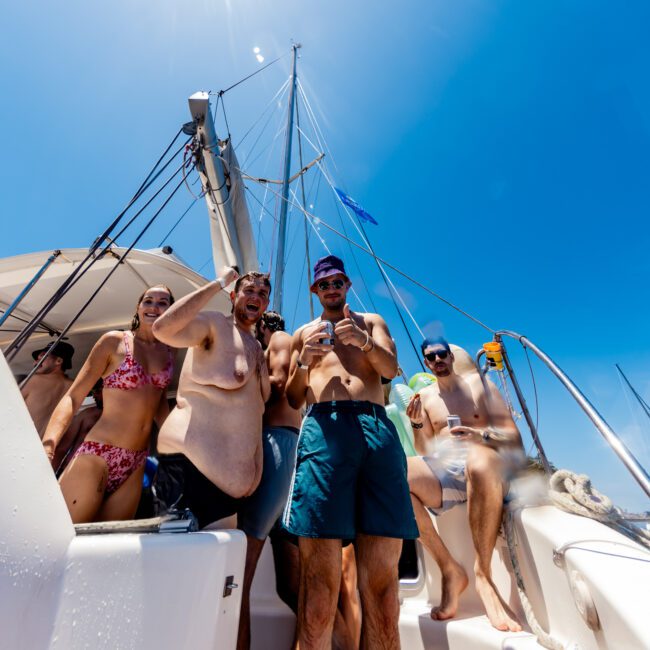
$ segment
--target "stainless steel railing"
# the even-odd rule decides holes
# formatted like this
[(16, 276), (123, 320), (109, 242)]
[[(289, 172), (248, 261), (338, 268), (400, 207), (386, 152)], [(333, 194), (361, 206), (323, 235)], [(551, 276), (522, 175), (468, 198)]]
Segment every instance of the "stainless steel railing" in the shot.
[(650, 496), (650, 476), (628, 448), (587, 398), (560, 367), (544, 352), (527, 338), (515, 332), (507, 330), (500, 330), (494, 334), (495, 340), (502, 343), (504, 351), (504, 360), (527, 421), (544, 466), (548, 469), (548, 462), (530, 415), (503, 343), (502, 338), (509, 337), (518, 340), (524, 347), (529, 349), (541, 360), (566, 388), (609, 445), (624, 464), (637, 482), (648, 496)]

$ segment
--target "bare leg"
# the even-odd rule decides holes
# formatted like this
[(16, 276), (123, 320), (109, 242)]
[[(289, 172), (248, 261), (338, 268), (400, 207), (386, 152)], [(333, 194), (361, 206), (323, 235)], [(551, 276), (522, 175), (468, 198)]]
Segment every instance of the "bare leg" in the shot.
[(314, 539), (302, 537), (299, 539), (300, 561), (300, 586), (298, 604), (297, 631), (298, 645), (299, 650), (331, 650), (332, 634), (341, 579), (341, 540), (325, 539)]
[(250, 647), (250, 591), (259, 558), (263, 548), (265, 540), (261, 540), (247, 535), (247, 547), (245, 565), (244, 581), (241, 606), (237, 647), (238, 650), (248, 650)]
[(419, 457), (410, 457), (408, 461), (408, 479), (413, 507), (420, 535), (420, 541), (432, 556), (440, 568), (442, 581), (441, 588), (441, 600), (440, 605), (432, 608), (431, 617), (438, 620), (444, 620), (454, 617), (457, 611), (459, 598), (467, 586), (468, 582), (467, 574), (462, 566), (454, 560), (436, 530), (425, 506), (436, 508), (441, 506), (442, 496), (440, 484), (423, 459)]
[(86, 523), (94, 521), (103, 501), (108, 472), (105, 460), (95, 455), (80, 455), (69, 464), (59, 480), (60, 486), (69, 511), (72, 518), (73, 523)]
[(142, 483), (144, 471), (144, 465), (131, 474), (121, 486), (103, 502), (96, 516), (96, 521), (115, 521), (132, 519), (136, 512), (142, 491)]
[(356, 542), (356, 549), (358, 577), (362, 609), (361, 647), (364, 650), (398, 650), (400, 646), (398, 626), (399, 616), (399, 587), (398, 564), (403, 540), (378, 536), (358, 535)]
[(341, 588), (339, 596), (339, 610), (346, 624), (355, 648), (359, 647), (361, 630), (361, 606), (357, 588), (357, 571), (354, 546), (351, 544), (343, 548), (342, 555), (342, 575)]
[(485, 608), (488, 618), (493, 626), (499, 630), (516, 632), (522, 629), (513, 613), (499, 594), (492, 580), (491, 571), (491, 561), (502, 517), (502, 506), (504, 493), (502, 461), (496, 451), (486, 446), (475, 445), (468, 456), (466, 472), (468, 480), (468, 500), (469, 522), (476, 554), (475, 566), (476, 588)]
[[(276, 579), (276, 589), (279, 597), (297, 614), (297, 603), (299, 587), (299, 556), (298, 547), (286, 539), (274, 539), (273, 549)], [(336, 612), (332, 636), (332, 650), (355, 650), (359, 643), (358, 637), (354, 640), (348, 627), (345, 617), (342, 613), (341, 596), (339, 593), (339, 606)], [(354, 588), (356, 593), (356, 572), (355, 574)], [(345, 578), (341, 579), (342, 590)], [(295, 647), (296, 640), (291, 647)], [(345, 552), (343, 556), (345, 561)]]
[(298, 547), (292, 543), (287, 539), (281, 537), (274, 540), (272, 545), (274, 560), (276, 580), (276, 588), (279, 598), (295, 613), (297, 613), (297, 605), (299, 586), (299, 554)]
[(339, 607), (337, 609), (335, 615), (332, 637), (332, 642), (331, 646), (332, 650), (357, 650), (359, 646), (352, 638), (350, 631)]

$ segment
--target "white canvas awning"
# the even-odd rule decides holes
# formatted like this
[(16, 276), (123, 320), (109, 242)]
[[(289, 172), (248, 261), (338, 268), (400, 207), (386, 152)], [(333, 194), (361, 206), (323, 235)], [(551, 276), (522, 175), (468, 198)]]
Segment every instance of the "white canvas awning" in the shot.
[[(113, 329), (129, 328), (139, 295), (150, 286), (161, 284), (168, 286), (177, 299), (205, 284), (209, 281), (185, 265), (174, 255), (161, 250), (151, 251), (132, 250), (71, 329), (67, 339), (75, 348), (71, 376), (76, 373), (85, 359), (90, 349), (101, 333)], [(15, 374), (25, 374), (32, 366), (31, 352), (45, 346), (52, 338), (48, 330), (61, 331), (87, 300), (115, 265), (126, 249), (114, 247), (109, 254), (98, 260), (73, 288), (50, 312), (10, 366)], [(87, 249), (61, 249), (61, 253), (43, 275), (0, 329), (0, 348), (5, 349), (21, 329), (52, 295), (88, 253)], [(51, 251), (16, 256), (0, 260), (0, 312), (4, 312), (51, 255)], [(219, 293), (207, 308), (230, 313), (230, 302), (226, 293)]]

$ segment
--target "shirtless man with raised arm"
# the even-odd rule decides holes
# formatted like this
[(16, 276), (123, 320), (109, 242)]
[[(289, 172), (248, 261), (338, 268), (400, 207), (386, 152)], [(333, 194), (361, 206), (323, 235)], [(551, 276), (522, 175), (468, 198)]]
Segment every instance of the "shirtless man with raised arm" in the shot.
[[(239, 527), (247, 536), (247, 552), (238, 648), (249, 648), (249, 591), (261, 547), (257, 542), (268, 534), (265, 508), (260, 506), (270, 489), (264, 486), (257, 492), (263, 469), (262, 416), (271, 391), (267, 367), (262, 349), (255, 336), (256, 325), (268, 305), (271, 287), (268, 275), (250, 272), (240, 277), (233, 268), (224, 268), (219, 278), (179, 300), (153, 325), (157, 338), (171, 346), (188, 348), (176, 396), (177, 404), (161, 428), (158, 439), (159, 463), (154, 485), (158, 509), (189, 508), (197, 518), (201, 528), (237, 513)], [(234, 281), (235, 285), (230, 297), (233, 307), (231, 316), (202, 310), (210, 299)]]
[[(286, 391), (289, 402), (296, 410), (306, 402), (308, 407), (299, 438), (295, 473), (283, 523), (286, 529), (299, 537), (300, 565), (300, 586), (297, 628), (298, 647), (302, 650), (330, 648), (341, 578), (341, 548), (343, 539), (354, 539), (362, 608), (361, 648), (374, 650), (399, 648), (398, 562), (403, 539), (418, 537), (406, 480), (406, 461), (396, 430), (385, 414), (381, 377), (394, 378), (398, 369), (395, 348), (384, 320), (377, 314), (352, 313), (345, 301), (351, 283), (339, 258), (329, 255), (315, 264), (312, 290), (318, 297), (323, 309), (321, 318), (301, 327), (293, 336), (290, 374)], [(323, 341), (328, 336), (323, 321), (334, 323), (333, 342)]]
[[(53, 411), (72, 384), (72, 380), (65, 375), (66, 370), (71, 369), (71, 360), (75, 350), (69, 343), (62, 341), (55, 345), (54, 349), (23, 388), (21, 388), (21, 392), (40, 438), (42, 439)], [(51, 343), (44, 348), (33, 352), (34, 364), (38, 363), (43, 355), (54, 345)]]
[[(237, 511), (237, 500), (252, 494), (259, 483), (262, 471), (262, 417), (265, 402), (270, 392), (268, 374), (262, 350), (254, 335), (255, 325), (268, 305), (270, 285), (267, 275), (249, 273), (239, 278), (234, 269), (225, 268), (220, 277), (179, 300), (155, 322), (153, 330), (159, 340), (171, 346), (188, 348), (179, 381), (175, 406), (158, 434), (158, 450), (161, 455), (156, 490), (157, 496), (170, 506), (189, 507), (197, 517), (202, 527)], [(202, 310), (211, 298), (236, 280), (235, 289), (229, 294), (234, 309), (230, 316)]]
[[(523, 458), (520, 435), (503, 399), (495, 385), (488, 381), (488, 395), (478, 372), (470, 372), (459, 375), (454, 371), (454, 354), (446, 340), (439, 338), (426, 340), (421, 344), (425, 365), (436, 375), (437, 381), (412, 397), (406, 412), (411, 420), (415, 436), (416, 449), (423, 454), (427, 442), (436, 439), (436, 450), (429, 455), (408, 458), (408, 478), (421, 541), (439, 565), (442, 576), (442, 601), (430, 611), (433, 619), (444, 620), (456, 615), (459, 597), (469, 583), (465, 570), (451, 555), (434, 528), (429, 512), (438, 515), (459, 503), (468, 502), (469, 522), (475, 550), (475, 584), (491, 624), (499, 630), (521, 631), (521, 627), (511, 610), (499, 594), (491, 578), (491, 560), (501, 522), (504, 497), (508, 490), (507, 477)], [(446, 418), (451, 414), (460, 416), (461, 426), (449, 427)]]

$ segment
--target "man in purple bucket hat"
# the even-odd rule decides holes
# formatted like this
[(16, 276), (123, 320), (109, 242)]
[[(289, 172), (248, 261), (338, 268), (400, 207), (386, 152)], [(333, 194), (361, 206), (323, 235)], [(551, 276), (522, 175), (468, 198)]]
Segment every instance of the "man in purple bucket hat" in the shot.
[(321, 317), (299, 328), (293, 336), (286, 394), (292, 408), (307, 407), (298, 443), (295, 471), (283, 520), (284, 527), (299, 538), (300, 562), (300, 592), (297, 637), (300, 648), (330, 647), (341, 577), (341, 550), (343, 541), (354, 542), (362, 606), (361, 647), (399, 649), (398, 563), (403, 539), (416, 539), (418, 535), (406, 475), (406, 459), (394, 426), (386, 416), (381, 378), (394, 378), (398, 370), (395, 346), (383, 318), (377, 314), (352, 312), (346, 300), (351, 283), (341, 259), (329, 254), (316, 262), (311, 291), (316, 294), (323, 308)]

